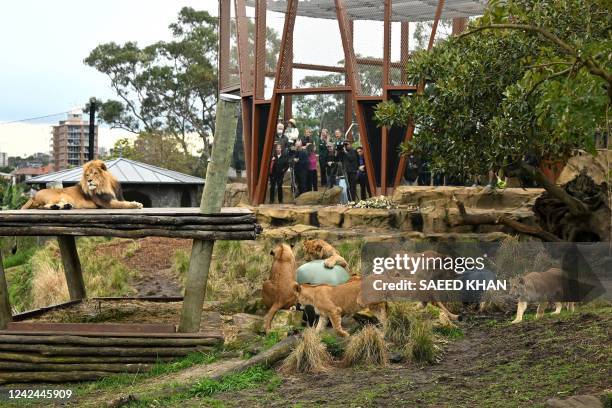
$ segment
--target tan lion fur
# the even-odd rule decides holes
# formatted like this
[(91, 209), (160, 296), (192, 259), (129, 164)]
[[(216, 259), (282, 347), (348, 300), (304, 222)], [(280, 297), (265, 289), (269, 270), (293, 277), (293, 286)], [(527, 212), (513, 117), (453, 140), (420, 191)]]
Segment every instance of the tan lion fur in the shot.
[(305, 240), (303, 244), (305, 261), (318, 260), (325, 259), (324, 266), (331, 269), (336, 265), (342, 266), (343, 268), (347, 268), (348, 264), (346, 261), (332, 245), (321, 239)]
[(296, 261), (291, 247), (286, 244), (279, 244), (270, 252), (274, 259), (271, 269), (269, 280), (264, 281), (262, 291), (262, 297), (264, 305), (269, 309), (264, 318), (264, 330), (269, 331), (275, 314), (280, 309), (286, 309), (296, 305), (296, 298), (293, 287), (296, 283)]
[(294, 288), (298, 303), (302, 305), (312, 305), (315, 309), (316, 313), (320, 315), (316, 329), (319, 331), (326, 327), (328, 319), (331, 321), (333, 327), (339, 335), (346, 337), (350, 335), (342, 328), (341, 321), (341, 317), (345, 315), (352, 315), (366, 308), (370, 309), (374, 314), (382, 325), (386, 320), (386, 302), (367, 304), (361, 297), (361, 278), (357, 276), (353, 276), (345, 283), (337, 286), (333, 286), (325, 284), (319, 285), (311, 285), (305, 284), (301, 285), (295, 284)]
[(93, 209), (97, 208), (116, 209), (139, 209), (143, 207), (141, 203), (123, 201), (123, 197), (120, 184), (112, 174), (108, 171), (104, 162), (100, 160), (93, 160), (83, 165), (83, 175), (78, 185), (59, 189), (44, 189), (37, 192), (21, 209), (73, 209)]
[(537, 319), (543, 316), (547, 305), (550, 301), (555, 303), (555, 310), (552, 314), (559, 314), (564, 306), (571, 311), (575, 310), (575, 302), (560, 302), (564, 294), (564, 286), (566, 279), (561, 269), (555, 268), (551, 268), (543, 272), (531, 272), (517, 278), (511, 279), (511, 283), (510, 294), (519, 298), (518, 299), (516, 318), (512, 323), (518, 323), (522, 321), (524, 313), (529, 303), (538, 303), (538, 306), (535, 318)]

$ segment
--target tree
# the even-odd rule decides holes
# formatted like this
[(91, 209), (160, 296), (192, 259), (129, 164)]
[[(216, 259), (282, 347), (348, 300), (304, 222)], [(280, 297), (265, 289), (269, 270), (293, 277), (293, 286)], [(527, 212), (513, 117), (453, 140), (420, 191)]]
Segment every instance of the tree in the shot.
[(140, 133), (133, 142), (127, 139), (120, 139), (115, 142), (112, 152), (111, 158), (116, 158), (121, 157), (184, 173), (191, 174), (198, 176), (202, 176), (203, 165), (200, 158), (190, 155), (184, 155), (175, 139), (167, 135)]
[(169, 26), (174, 40), (166, 42), (162, 41), (140, 48), (134, 41), (119, 45), (114, 42), (98, 45), (83, 62), (107, 75), (119, 99), (100, 102), (99, 118), (112, 127), (124, 129), (137, 134), (143, 132), (150, 136), (171, 137), (177, 142), (186, 158), (192, 155), (188, 135), (195, 132), (203, 141), (203, 158), (209, 157), (207, 138), (214, 133), (214, 113), (216, 101), (217, 83), (216, 61), (217, 57), (217, 20), (207, 12), (185, 7), (180, 11), (177, 21)]
[[(536, 2), (524, 0), (511, 0), (506, 2), (492, 1), (483, 17), (475, 21), (467, 33), (435, 45), (431, 52), (417, 52), (408, 67), (410, 83), (424, 85), (423, 91), (416, 96), (404, 98), (400, 103), (381, 103), (376, 114), (379, 123), (387, 125), (405, 125), (411, 120), (417, 126), (413, 140), (402, 148), (403, 153), (413, 151), (426, 156), (435, 170), (465, 176), (481, 174), (491, 168), (502, 168), (508, 174), (522, 175), (537, 180), (563, 209), (565, 228), (556, 234), (562, 238), (572, 240), (583, 223), (594, 217), (602, 216), (604, 228), (597, 234), (599, 238), (609, 237), (609, 204), (605, 198), (606, 212), (597, 215), (593, 207), (574, 194), (549, 182), (537, 166), (541, 161), (565, 162), (577, 148), (594, 153), (594, 135), (599, 131), (609, 134), (610, 84), (612, 57), (609, 30), (612, 18), (602, 0), (561, 0), (553, 2)], [(595, 186), (597, 190), (607, 195), (607, 186)]]

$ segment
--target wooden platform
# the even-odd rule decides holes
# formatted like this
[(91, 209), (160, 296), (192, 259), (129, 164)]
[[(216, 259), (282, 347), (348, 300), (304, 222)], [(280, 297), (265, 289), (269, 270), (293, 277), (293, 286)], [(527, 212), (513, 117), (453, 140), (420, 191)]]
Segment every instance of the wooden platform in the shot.
[(262, 229), (256, 223), (255, 215), (248, 209), (237, 207), (226, 207), (216, 214), (202, 214), (195, 208), (149, 208), (138, 210), (110, 210), (102, 209), (80, 210), (24, 210), (0, 211), (0, 235), (9, 236), (107, 236), (127, 238), (139, 238), (152, 236), (182, 238), (204, 240), (253, 240)]

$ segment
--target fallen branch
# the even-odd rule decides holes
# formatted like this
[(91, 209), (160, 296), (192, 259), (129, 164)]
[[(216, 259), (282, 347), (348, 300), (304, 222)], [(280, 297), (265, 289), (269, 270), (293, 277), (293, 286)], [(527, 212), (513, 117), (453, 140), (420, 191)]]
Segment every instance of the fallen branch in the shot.
[[(295, 346), (298, 340), (298, 336), (289, 336), (269, 349), (258, 354), (250, 359), (238, 362), (207, 377), (212, 380), (219, 380), (231, 374), (241, 372), (251, 367), (258, 366), (269, 367), (287, 356)], [(158, 388), (151, 392), (146, 392), (135, 394), (129, 394), (123, 395), (108, 403), (107, 407), (120, 407), (138, 400), (164, 398), (178, 393), (189, 392), (193, 385), (192, 383), (183, 384), (178, 386), (169, 386)]]

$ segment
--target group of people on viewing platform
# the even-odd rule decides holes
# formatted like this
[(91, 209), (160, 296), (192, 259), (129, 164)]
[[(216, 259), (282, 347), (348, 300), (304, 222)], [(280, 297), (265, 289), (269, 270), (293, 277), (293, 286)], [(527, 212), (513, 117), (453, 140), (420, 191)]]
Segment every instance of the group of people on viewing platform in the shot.
[(368, 183), (362, 146), (354, 146), (354, 143), (346, 139), (341, 129), (335, 129), (333, 136), (329, 136), (329, 132), (326, 128), (321, 129), (319, 135), (313, 135), (312, 129), (306, 127), (301, 135), (294, 119), (290, 119), (284, 125), (281, 121), (277, 125), (273, 153), (269, 171), (270, 203), (283, 203), (283, 184), (288, 174), (293, 194), (296, 197), (308, 191), (317, 191), (319, 186), (324, 189), (339, 185), (345, 187), (348, 201), (356, 201), (360, 198), (356, 192), (359, 184), (361, 199), (365, 200), (372, 195)]

